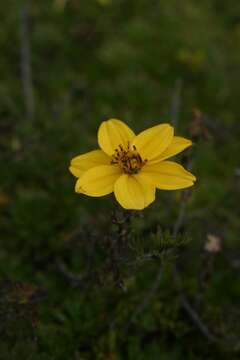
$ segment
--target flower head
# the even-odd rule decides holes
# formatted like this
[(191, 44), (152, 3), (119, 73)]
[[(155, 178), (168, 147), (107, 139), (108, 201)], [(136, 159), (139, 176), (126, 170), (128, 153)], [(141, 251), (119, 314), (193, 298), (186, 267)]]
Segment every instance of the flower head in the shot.
[(173, 190), (187, 188), (192, 186), (196, 180), (195, 176), (186, 170), (180, 165), (167, 159), (181, 152), (188, 147), (192, 145), (191, 141), (181, 137), (174, 136), (174, 130), (172, 126), (168, 124), (161, 124), (150, 128), (137, 135), (122, 121), (115, 119), (102, 122), (98, 131), (98, 142), (101, 149), (91, 151), (73, 158), (69, 169), (73, 175), (78, 178), (75, 188), (76, 192), (95, 197), (103, 196), (114, 192), (116, 199), (123, 208), (141, 210), (151, 204), (155, 199), (156, 188), (166, 190)]

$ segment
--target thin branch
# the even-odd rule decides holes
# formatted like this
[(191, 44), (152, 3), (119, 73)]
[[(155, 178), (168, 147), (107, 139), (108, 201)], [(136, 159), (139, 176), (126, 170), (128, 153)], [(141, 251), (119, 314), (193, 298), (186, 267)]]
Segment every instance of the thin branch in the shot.
[(162, 269), (161, 267), (159, 271), (152, 287), (148, 290), (143, 299), (137, 307), (132, 315), (130, 320), (126, 328), (128, 329), (132, 323), (134, 323), (138, 315), (142, 313), (148, 306), (154, 297), (158, 290), (161, 282), (162, 276)]
[(172, 124), (174, 127), (176, 129), (178, 125), (180, 109), (181, 105), (181, 98), (182, 84), (182, 80), (181, 78), (177, 78), (174, 84), (173, 93), (171, 103), (170, 115), (171, 115)]
[[(179, 293), (179, 298), (182, 306), (185, 311), (188, 315), (191, 320), (196, 326), (205, 338), (207, 338), (209, 342), (218, 342), (221, 340), (210, 332), (210, 331), (188, 300), (186, 295), (183, 293), (182, 280), (180, 274), (180, 270), (176, 262), (173, 271), (173, 277), (177, 290)], [(173, 227), (173, 237), (176, 238), (185, 221), (187, 209), (187, 205), (189, 198), (190, 194), (190, 190), (185, 190), (182, 194), (182, 198), (179, 210), (178, 216)], [(188, 161), (188, 169), (192, 170), (192, 163), (190, 155)]]
[(21, 50), (20, 48), (21, 54), (21, 74), (23, 93), (26, 110), (28, 120), (29, 119), (33, 119), (35, 111), (34, 96), (32, 76), (31, 59), (30, 39), (29, 18), (29, 8), (28, 4), (24, 4), (20, 12), (20, 44)]
[(182, 226), (185, 221), (186, 214), (187, 202), (185, 199), (187, 198), (188, 190), (184, 190), (187, 192), (183, 193), (182, 199), (183, 199), (180, 205), (179, 213), (177, 218), (173, 227), (173, 233), (172, 233), (174, 238), (176, 238)]
[(154, 260), (159, 260), (160, 256), (155, 252), (150, 252), (136, 257), (135, 260), (132, 260), (126, 259), (123, 257), (122, 257), (118, 259), (120, 263), (127, 265), (129, 267), (137, 267), (142, 265), (145, 263), (150, 261), (151, 262)]
[(204, 336), (206, 338), (210, 341), (208, 342), (218, 342), (221, 340), (214, 335), (213, 335), (204, 323), (196, 311), (189, 302), (185, 295), (181, 294), (180, 297), (181, 304), (183, 308), (186, 312), (192, 321)]
[(85, 284), (88, 277), (88, 275), (87, 273), (77, 274), (72, 273), (66, 266), (62, 261), (57, 261), (56, 265), (59, 272), (60, 272), (67, 282), (72, 284), (73, 286), (80, 287), (84, 286), (84, 282)]

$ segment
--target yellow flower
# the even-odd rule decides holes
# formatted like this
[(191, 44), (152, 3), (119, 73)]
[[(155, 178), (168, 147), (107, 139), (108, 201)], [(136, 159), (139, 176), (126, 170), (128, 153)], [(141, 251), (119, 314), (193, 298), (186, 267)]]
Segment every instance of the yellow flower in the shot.
[(75, 188), (75, 192), (95, 197), (103, 196), (114, 192), (116, 199), (123, 208), (141, 210), (151, 204), (155, 199), (156, 188), (166, 190), (173, 190), (187, 188), (192, 186), (196, 180), (195, 176), (186, 170), (180, 165), (174, 162), (165, 160), (179, 153), (188, 147), (192, 145), (191, 141), (181, 137), (174, 136), (174, 130), (172, 126), (168, 124), (161, 124), (150, 128), (142, 132), (136, 136), (132, 130), (122, 121), (115, 119), (111, 119), (101, 124), (98, 131), (98, 143), (101, 149), (91, 151), (73, 158), (69, 169), (73, 175), (78, 178)]

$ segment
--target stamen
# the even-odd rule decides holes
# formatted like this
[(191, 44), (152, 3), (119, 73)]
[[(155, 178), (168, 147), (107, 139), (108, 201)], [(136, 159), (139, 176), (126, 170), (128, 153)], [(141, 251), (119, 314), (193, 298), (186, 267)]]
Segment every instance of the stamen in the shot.
[(131, 151), (130, 144), (128, 140), (127, 144), (127, 148), (126, 146), (125, 150), (121, 144), (114, 150), (114, 155), (113, 153), (111, 164), (115, 165), (119, 165), (119, 167), (125, 172), (123, 173), (132, 174), (137, 174), (146, 163), (147, 159), (143, 161), (140, 154), (138, 153), (135, 145), (134, 144)]

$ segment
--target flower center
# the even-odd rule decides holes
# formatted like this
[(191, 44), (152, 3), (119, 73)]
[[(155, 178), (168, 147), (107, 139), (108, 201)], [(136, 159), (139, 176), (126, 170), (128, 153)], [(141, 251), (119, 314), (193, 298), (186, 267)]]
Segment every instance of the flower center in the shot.
[(140, 171), (144, 164), (146, 164), (147, 160), (148, 159), (142, 160), (142, 159), (135, 146), (133, 144), (133, 150), (130, 149), (130, 145), (128, 144), (126, 151), (120, 144), (115, 150), (113, 156), (112, 154), (112, 159), (111, 164), (118, 164), (123, 171), (127, 174), (136, 174)]

